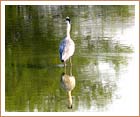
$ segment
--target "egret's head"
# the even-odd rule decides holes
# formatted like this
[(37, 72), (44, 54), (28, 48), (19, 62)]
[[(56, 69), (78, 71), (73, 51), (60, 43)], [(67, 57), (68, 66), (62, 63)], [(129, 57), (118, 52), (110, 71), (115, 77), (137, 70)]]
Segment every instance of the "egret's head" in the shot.
[(69, 17), (66, 17), (66, 22), (71, 23), (71, 21)]

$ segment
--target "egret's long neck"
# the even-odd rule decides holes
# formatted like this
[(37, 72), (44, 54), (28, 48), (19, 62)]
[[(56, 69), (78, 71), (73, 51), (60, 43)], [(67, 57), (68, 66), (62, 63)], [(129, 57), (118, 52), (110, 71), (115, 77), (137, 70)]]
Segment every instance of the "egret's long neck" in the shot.
[(68, 106), (71, 107), (72, 107), (72, 100), (71, 91), (69, 91), (68, 94)]
[(68, 21), (67, 23), (67, 37), (70, 37), (70, 33), (71, 25)]

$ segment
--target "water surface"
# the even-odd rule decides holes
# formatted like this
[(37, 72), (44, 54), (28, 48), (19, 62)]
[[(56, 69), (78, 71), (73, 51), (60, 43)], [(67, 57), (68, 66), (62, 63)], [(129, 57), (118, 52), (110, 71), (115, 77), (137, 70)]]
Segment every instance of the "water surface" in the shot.
[[(112, 111), (113, 107), (118, 107), (116, 102), (124, 98), (124, 92), (121, 92), (121, 88), (123, 80), (131, 78), (127, 77), (134, 72), (129, 69), (134, 60), (133, 56), (135, 52), (133, 40), (130, 36), (134, 30), (134, 6), (99, 6), (77, 6), (79, 5), (71, 6), (48, 6), (19, 6), (7, 5), (5, 9), (6, 11), (6, 26), (6, 37), (5, 41), (6, 57), (6, 63), (5, 94), (6, 92), (5, 109), (8, 112), (99, 112)], [(70, 17), (72, 22), (71, 37), (74, 40), (76, 47), (75, 53), (72, 59), (73, 64), (72, 69), (72, 73), (76, 81), (76, 86), (72, 92), (73, 106), (72, 110), (67, 108), (67, 94), (60, 84), (61, 76), (65, 69), (59, 59), (59, 55), (58, 50), (60, 41), (65, 37), (66, 31), (66, 25), (64, 20), (66, 16)], [(70, 67), (68, 62), (67, 74), (69, 74)], [(127, 87), (128, 83), (123, 83), (124, 87)]]

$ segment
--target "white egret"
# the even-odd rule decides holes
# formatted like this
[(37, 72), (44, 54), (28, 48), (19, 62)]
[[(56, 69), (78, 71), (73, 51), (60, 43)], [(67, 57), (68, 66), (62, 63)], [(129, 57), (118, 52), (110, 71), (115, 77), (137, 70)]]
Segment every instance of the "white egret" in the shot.
[(71, 39), (70, 35), (71, 25), (71, 21), (69, 17), (66, 17), (67, 28), (66, 29), (67, 33), (66, 31), (66, 36), (61, 42), (59, 48), (60, 58), (61, 62), (64, 62), (64, 66), (66, 66), (66, 60), (70, 59), (70, 63), (72, 67), (72, 65), (71, 58), (74, 53), (75, 49), (75, 45), (73, 40)]

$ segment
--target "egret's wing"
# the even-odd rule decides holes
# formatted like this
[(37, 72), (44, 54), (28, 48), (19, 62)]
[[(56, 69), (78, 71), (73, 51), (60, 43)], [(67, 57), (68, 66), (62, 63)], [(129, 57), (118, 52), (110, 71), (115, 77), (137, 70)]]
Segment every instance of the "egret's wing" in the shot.
[(62, 61), (62, 55), (66, 46), (66, 41), (67, 40), (63, 39), (60, 44), (59, 47), (60, 58)]
[(69, 54), (70, 48), (69, 49), (70, 45), (69, 40), (66, 40), (65, 45), (65, 47), (62, 54), (62, 58), (64, 61), (68, 59), (69, 58)]

